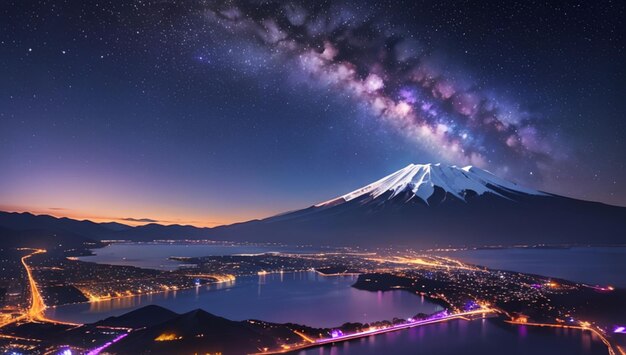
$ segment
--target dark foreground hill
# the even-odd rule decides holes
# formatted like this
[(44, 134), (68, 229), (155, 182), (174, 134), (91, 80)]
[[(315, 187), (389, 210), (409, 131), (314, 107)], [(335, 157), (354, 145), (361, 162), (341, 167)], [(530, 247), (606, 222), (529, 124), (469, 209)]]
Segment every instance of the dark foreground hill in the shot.
[[(214, 315), (202, 310), (198, 309), (190, 312), (175, 316), (161, 323), (131, 332), (127, 337), (110, 347), (107, 351), (118, 354), (230, 354), (245, 354), (261, 352), (265, 349), (277, 349), (282, 344), (295, 341), (297, 337), (292, 329), (306, 330), (313, 333), (310, 328), (288, 324), (278, 324), (259, 321), (233, 321)], [(129, 314), (119, 317), (130, 320), (138, 317), (138, 313), (143, 313), (146, 318), (151, 310), (139, 309), (133, 314)]]
[(179, 314), (165, 308), (155, 305), (149, 305), (119, 316), (110, 317), (93, 324), (96, 326), (120, 327), (129, 328), (139, 328), (153, 326), (167, 321), (179, 316)]

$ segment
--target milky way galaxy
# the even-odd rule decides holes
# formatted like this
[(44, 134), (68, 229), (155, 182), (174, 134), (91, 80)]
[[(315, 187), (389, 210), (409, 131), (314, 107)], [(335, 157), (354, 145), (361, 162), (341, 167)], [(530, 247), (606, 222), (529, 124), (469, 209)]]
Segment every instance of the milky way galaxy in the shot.
[(364, 106), (369, 113), (397, 130), (411, 142), (430, 151), (445, 161), (457, 164), (469, 164), (491, 169), (498, 174), (531, 174), (548, 170), (564, 154), (553, 147), (554, 136), (542, 132), (540, 125), (541, 115), (523, 109), (521, 104), (496, 94), (470, 79), (472, 75), (455, 69), (453, 65), (437, 57), (436, 52), (425, 47), (413, 33), (397, 29), (385, 16), (337, 2), (321, 6), (306, 6), (270, 2), (259, 5), (244, 3), (208, 7), (205, 11), (207, 21), (240, 38), (254, 39), (259, 45), (267, 48), (270, 58), (288, 63), (301, 72), (300, 78), (340, 91), (356, 103)]

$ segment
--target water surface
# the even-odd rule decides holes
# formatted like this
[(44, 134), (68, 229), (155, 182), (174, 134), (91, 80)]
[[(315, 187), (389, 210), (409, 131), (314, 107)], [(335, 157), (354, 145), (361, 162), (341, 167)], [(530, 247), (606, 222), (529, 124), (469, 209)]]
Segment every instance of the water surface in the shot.
[[(299, 272), (258, 276), (240, 277), (234, 283), (204, 286), (194, 289), (106, 301), (96, 303), (68, 305), (47, 310), (47, 315), (55, 319), (77, 322), (91, 322), (113, 315), (119, 315), (148, 304), (157, 304), (178, 312), (201, 308), (217, 315), (236, 320), (259, 319), (275, 322), (293, 322), (322, 327), (331, 327), (347, 322), (368, 322), (396, 317), (407, 318), (419, 312), (431, 313), (440, 309), (438, 305), (405, 291), (381, 292), (360, 291), (350, 287), (357, 280), (354, 276), (324, 277), (312, 272)], [(404, 354), (481, 354), (544, 354), (603, 355), (607, 353), (606, 347), (593, 335), (575, 330), (534, 328), (508, 325), (495, 319), (468, 322), (456, 321), (405, 330), (300, 352), (301, 355)], [(552, 276), (585, 283), (626, 287), (626, 248), (573, 248), (569, 249), (517, 249), (473, 250), (445, 253), (452, 258), (493, 268)], [(310, 252), (315, 250), (282, 247), (160, 244), (115, 244), (95, 251), (98, 255), (82, 258), (86, 261), (162, 269), (175, 269), (180, 263), (166, 259), (171, 256), (198, 256), (272, 252)]]
[(401, 331), (364, 338), (331, 346), (300, 351), (297, 355), (370, 355), (387, 354), (402, 355), (406, 354), (469, 355), (503, 354), (512, 355), (552, 355), (557, 354), (580, 355), (607, 355), (607, 350), (603, 343), (595, 336), (575, 330), (559, 329), (545, 329), (526, 327), (512, 326), (495, 319), (469, 321), (455, 321), (413, 328)]
[(114, 315), (119, 315), (149, 304), (156, 304), (181, 313), (201, 308), (211, 313), (234, 320), (255, 319), (282, 323), (291, 322), (322, 327), (330, 327), (340, 325), (346, 322), (368, 322), (382, 320), (390, 320), (395, 317), (404, 318), (411, 317), (420, 312), (429, 314), (442, 309), (440, 306), (406, 291), (378, 292), (363, 291), (350, 287), (356, 280), (356, 276), (322, 276), (314, 272), (290, 273), (240, 277), (232, 284), (222, 284), (203, 286), (197, 288), (150, 295), (137, 296), (90, 303), (66, 305), (48, 309), (46, 315), (51, 318), (64, 321), (83, 323), (92, 322)]
[(255, 254), (272, 252), (297, 253), (306, 253), (319, 251), (319, 249), (300, 247), (249, 245), (196, 244), (143, 243), (114, 243), (103, 248), (93, 249), (92, 251), (95, 255), (79, 257), (82, 261), (116, 265), (121, 265), (164, 270), (171, 270), (180, 266), (180, 262), (173, 260), (168, 260), (169, 257), (195, 257), (240, 254)]
[(481, 265), (491, 268), (522, 272), (554, 277), (595, 285), (609, 285), (626, 288), (626, 247), (578, 247), (563, 249), (546, 249), (524, 248), (477, 250), (468, 250), (444, 253), (448, 256), (469, 263)]

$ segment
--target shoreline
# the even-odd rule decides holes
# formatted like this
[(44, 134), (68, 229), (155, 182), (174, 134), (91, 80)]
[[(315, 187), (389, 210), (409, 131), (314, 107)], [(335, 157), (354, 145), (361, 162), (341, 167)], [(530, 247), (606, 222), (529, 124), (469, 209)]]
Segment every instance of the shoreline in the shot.
[(237, 278), (242, 277), (252, 277), (256, 276), (260, 277), (268, 275), (287, 274), (310, 272), (315, 273), (321, 276), (326, 277), (358, 276), (361, 275), (356, 273), (350, 274), (343, 274), (325, 275), (314, 270), (306, 269), (308, 270), (278, 271), (273, 271), (254, 274), (236, 275), (234, 280), (217, 281), (204, 284), (197, 286), (184, 287), (173, 290), (163, 290), (138, 294), (125, 295), (103, 298), (96, 300), (89, 300), (82, 302), (67, 303), (49, 306), (45, 309), (52, 309), (60, 307), (72, 305), (89, 304), (120, 299), (153, 295), (163, 294), (171, 292), (191, 290), (199, 287), (219, 284), (232, 282), (236, 282)]
[[(308, 348), (323, 346), (345, 341), (349, 341), (363, 337), (374, 336), (390, 332), (397, 331), (438, 322), (443, 320), (428, 320), (408, 324), (404, 324), (374, 331), (370, 333), (366, 332), (357, 334), (348, 335), (343, 339), (318, 339), (313, 343), (287, 349), (283, 349), (273, 352), (267, 352), (262, 354), (270, 354), (289, 353)], [(358, 287), (356, 282), (350, 286), (360, 291), (381, 292), (400, 290), (407, 291), (416, 296), (420, 296), (432, 303), (442, 306), (445, 310), (453, 307), (442, 299), (432, 297), (406, 288), (388, 289), (377, 289)], [(202, 286), (191, 286), (193, 287), (182, 288), (174, 290), (163, 290), (155, 292), (130, 295), (117, 296), (94, 301), (82, 302), (51, 306), (45, 308), (54, 309), (65, 305), (82, 304), (96, 304), (102, 301), (112, 301), (121, 299), (169, 293), (169, 291), (190, 290)], [(326, 274), (314, 269), (306, 270), (282, 271), (258, 273), (257, 276), (262, 277), (269, 274), (297, 273), (308, 272), (313, 273), (321, 277), (352, 277), (364, 274), (362, 273), (348, 273)], [(618, 355), (614, 349), (622, 350), (606, 338), (598, 331), (592, 328), (576, 327), (568, 327), (573, 329), (588, 330), (597, 335), (600, 339), (607, 347), (609, 355)], [(523, 323), (507, 320), (503, 318), (501, 321), (511, 324), (520, 326), (563, 327), (556, 324)], [(216, 281), (202, 285), (207, 286), (236, 281), (234, 280), (226, 280), (224, 281)], [(484, 310), (482, 318), (485, 318), (484, 313), (503, 313), (497, 309)], [(458, 319), (459, 313), (450, 315), (451, 318), (446, 320)], [(254, 273), (247, 275), (239, 275), (239, 277), (255, 277)], [(49, 321), (56, 322), (64, 322), (54, 318), (49, 318)]]
[[(324, 270), (310, 269), (305, 270), (293, 270), (287, 271), (281, 270), (262, 272), (256, 274), (260, 277), (271, 274), (297, 273), (306, 272), (312, 272), (321, 277), (352, 277), (361, 275), (368, 272), (346, 270), (349, 272), (324, 272)], [(355, 287), (356, 283), (350, 286), (360, 290), (373, 292), (397, 290), (403, 290), (408, 291), (417, 296), (420, 296), (432, 303), (436, 304), (447, 309), (452, 309), (451, 304), (440, 298), (435, 298), (408, 288), (386, 289), (373, 289), (361, 287)], [(622, 351), (616, 344), (604, 337), (602, 333), (594, 329), (579, 327), (569, 327), (574, 329), (589, 330), (598, 336), (607, 347), (610, 355), (617, 355), (615, 350)], [(73, 304), (92, 304), (101, 301), (112, 301), (118, 299), (130, 298), (145, 295), (163, 294), (170, 291), (164, 290), (160, 290), (155, 292), (127, 295), (108, 298), (96, 301), (79, 302)], [(569, 248), (534, 248), (522, 247), (524, 248), (515, 247), (513, 248), (504, 248), (490, 249), (488, 250), (519, 249), (536, 250), (543, 249), (550, 250), (571, 249)], [(537, 323), (538, 324), (531, 323), (519, 324), (508, 321), (508, 323), (519, 325), (538, 326), (559, 327), (559, 324)], [(623, 248), (626, 246), (609, 246), (603, 245), (602, 248)], [(199, 286), (193, 286), (185, 288), (181, 288), (177, 290), (187, 290), (196, 288)], [(598, 246), (575, 246), (579, 248), (597, 248)], [(243, 275), (238, 275), (238, 277), (246, 276), (249, 277), (255, 277), (254, 273)], [(183, 258), (171, 258), (170, 260), (181, 262)], [(205, 284), (206, 285), (217, 284), (224, 283), (219, 281)], [(72, 303), (54, 306), (49, 308), (55, 308), (71, 304)], [(578, 283), (582, 286), (593, 287), (586, 284)], [(483, 249), (473, 249), (476, 250), (485, 250)], [(287, 352), (282, 350), (280, 353)], [(540, 275), (528, 274), (538, 276)]]
[[(488, 314), (494, 314), (498, 312), (490, 309), (483, 309), (479, 310), (449, 315), (445, 317), (433, 319), (428, 319), (390, 326), (386, 328), (373, 330), (357, 333), (331, 338), (324, 338), (313, 341), (303, 345), (279, 350), (256, 353), (252, 355), (263, 355), (274, 354), (291, 353), (305, 349), (327, 346), (342, 342), (348, 342), (364, 338), (418, 327), (450, 321), (459, 320), (465, 320), (470, 321), (476, 319), (486, 319)], [(481, 314), (481, 317), (472, 318), (476, 314)]]
[[(426, 326), (443, 322), (441, 319), (434, 321), (400, 328), (388, 329), (382, 330), (373, 334), (349, 336), (344, 339), (334, 340), (336, 339), (326, 339), (322, 341), (318, 341), (298, 347), (273, 351), (251, 354), (254, 355), (290, 354), (295, 354), (302, 350), (311, 349), (318, 347), (322, 348), (335, 346), (337, 343), (346, 342), (354, 342), (366, 337), (374, 337), (388, 333)], [(473, 318), (458, 316), (454, 319), (444, 320), (443, 321), (466, 321), (470, 322), (476, 320), (487, 319), (491, 319), (504, 324), (509, 324), (515, 326), (522, 326), (526, 325), (537, 328), (546, 327), (552, 327), (552, 325), (546, 324), (522, 324), (506, 320), (502, 315), (494, 315), (490, 316)], [(579, 330), (581, 335), (587, 330), (596, 335), (599, 339), (606, 347), (609, 355), (622, 355), (626, 353), (618, 346), (611, 343), (595, 329), (589, 328), (579, 328), (573, 327), (570, 329)], [(616, 352), (612, 349), (616, 348), (618, 352)]]
[[(292, 271), (275, 271), (262, 273), (258, 274), (236, 275), (234, 280), (215, 281), (197, 286), (184, 287), (173, 290), (163, 290), (138, 294), (125, 295), (103, 298), (96, 300), (89, 300), (82, 302), (67, 303), (49, 306), (45, 309), (54, 309), (65, 306), (87, 304), (93, 304), (101, 302), (112, 301), (121, 299), (145, 296), (149, 296), (169, 293), (170, 292), (185, 291), (206, 286), (215, 285), (225, 283), (236, 282), (238, 277), (252, 277), (256, 276), (261, 277), (268, 275), (309, 272), (316, 272), (313, 270), (296, 270)], [(334, 277), (339, 277), (343, 275), (331, 275)], [(358, 274), (353, 275), (344, 275), (347, 276), (358, 276)]]
[(231, 280), (229, 281), (217, 281), (197, 286), (184, 287), (178, 288), (174, 290), (163, 290), (159, 291), (149, 292), (138, 294), (125, 295), (110, 297), (103, 298), (96, 300), (89, 300), (82, 302), (67, 303), (50, 306), (47, 306), (46, 309), (55, 309), (59, 307), (67, 306), (72, 305), (89, 304), (93, 304), (101, 302), (118, 300), (121, 299), (137, 297), (145, 296), (149, 296), (168, 293), (171, 292), (184, 291), (189, 290), (203, 286), (232, 282), (236, 280)]

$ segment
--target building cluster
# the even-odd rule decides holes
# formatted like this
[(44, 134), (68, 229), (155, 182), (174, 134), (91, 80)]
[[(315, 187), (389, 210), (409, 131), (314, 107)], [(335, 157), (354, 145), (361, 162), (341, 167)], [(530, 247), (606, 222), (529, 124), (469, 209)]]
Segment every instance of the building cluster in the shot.
[(213, 277), (198, 278), (181, 271), (165, 271), (139, 268), (130, 266), (101, 264), (80, 261), (69, 258), (42, 255), (33, 260), (33, 268), (35, 277), (39, 284), (45, 303), (50, 306), (77, 302), (94, 301), (118, 297), (134, 296), (187, 288), (214, 281)]

